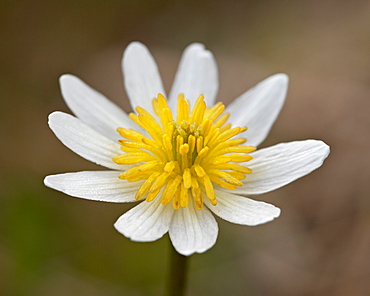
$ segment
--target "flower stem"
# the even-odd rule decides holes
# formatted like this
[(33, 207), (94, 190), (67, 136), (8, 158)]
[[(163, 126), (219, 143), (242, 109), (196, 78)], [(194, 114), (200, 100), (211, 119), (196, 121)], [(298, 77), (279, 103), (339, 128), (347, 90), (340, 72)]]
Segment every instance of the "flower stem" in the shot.
[(186, 292), (187, 273), (188, 257), (180, 254), (176, 251), (171, 244), (171, 251), (170, 268), (168, 277), (167, 281), (167, 296), (184, 296)]

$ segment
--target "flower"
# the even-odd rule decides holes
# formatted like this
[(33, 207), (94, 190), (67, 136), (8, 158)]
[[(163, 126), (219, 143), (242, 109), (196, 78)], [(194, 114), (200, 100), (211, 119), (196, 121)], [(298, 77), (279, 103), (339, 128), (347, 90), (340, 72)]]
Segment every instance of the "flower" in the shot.
[(321, 141), (311, 140), (283, 143), (259, 150), (255, 148), (265, 139), (285, 100), (288, 78), (285, 74), (276, 74), (263, 81), (239, 97), (226, 108), (222, 103), (214, 104), (218, 87), (217, 67), (213, 55), (200, 44), (190, 44), (183, 53), (169, 97), (167, 101), (156, 63), (147, 48), (139, 42), (132, 42), (125, 51), (122, 62), (125, 87), (132, 107), (136, 112), (129, 115), (76, 77), (71, 75), (63, 75), (60, 80), (62, 94), (67, 104), (76, 117), (62, 112), (53, 112), (49, 117), (49, 126), (62, 143), (73, 151), (86, 159), (109, 169), (105, 171), (86, 171), (46, 176), (44, 185), (75, 197), (93, 200), (122, 203), (142, 201), (118, 219), (114, 226), (121, 233), (132, 240), (144, 242), (157, 240), (168, 232), (174, 248), (183, 255), (205, 252), (215, 244), (218, 233), (218, 226), (213, 214), (233, 223), (245, 225), (258, 225), (272, 220), (280, 215), (280, 209), (270, 204), (250, 199), (244, 196), (265, 193), (286, 185), (320, 167), (329, 153), (329, 147)]

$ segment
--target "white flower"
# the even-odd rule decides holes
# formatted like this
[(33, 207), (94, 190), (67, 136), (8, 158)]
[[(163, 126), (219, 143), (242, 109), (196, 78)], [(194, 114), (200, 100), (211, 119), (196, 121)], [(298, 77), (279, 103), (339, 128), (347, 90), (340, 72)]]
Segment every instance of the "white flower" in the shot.
[[(47, 186), (75, 197), (101, 201), (122, 203), (144, 200), (120, 217), (115, 224), (115, 229), (132, 240), (144, 242), (157, 240), (168, 232), (176, 251), (184, 255), (204, 252), (215, 244), (218, 232), (218, 225), (212, 213), (230, 222), (245, 225), (256, 225), (270, 221), (279, 216), (281, 210), (273, 205), (243, 197), (247, 195), (262, 194), (286, 185), (320, 167), (329, 153), (329, 146), (320, 141), (312, 140), (285, 143), (254, 151), (267, 135), (285, 100), (288, 82), (288, 77), (284, 74), (273, 75), (239, 97), (224, 110), (222, 102), (214, 105), (218, 88), (217, 68), (213, 55), (200, 44), (191, 44), (184, 52), (167, 102), (159, 73), (155, 62), (148, 50), (142, 43), (134, 42), (129, 45), (124, 54), (122, 63), (125, 87), (132, 107), (137, 113), (128, 115), (113, 103), (72, 75), (63, 75), (60, 80), (63, 97), (75, 116), (60, 112), (53, 112), (49, 117), (49, 126), (64, 145), (84, 158), (110, 169), (105, 171), (85, 171), (47, 176), (44, 181)], [(249, 146), (242, 145), (246, 137)]]

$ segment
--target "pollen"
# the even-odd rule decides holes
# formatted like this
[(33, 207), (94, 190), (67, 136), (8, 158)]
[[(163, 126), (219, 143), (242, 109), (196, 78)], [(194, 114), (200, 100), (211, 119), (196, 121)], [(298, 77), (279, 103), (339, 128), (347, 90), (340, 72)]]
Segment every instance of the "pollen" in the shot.
[(243, 145), (247, 140), (237, 136), (248, 129), (244, 127), (232, 127), (227, 121), (229, 117), (229, 113), (224, 113), (225, 107), (222, 103), (218, 103), (212, 107), (207, 107), (203, 94), (199, 96), (192, 109), (189, 103), (181, 93), (178, 98), (176, 118), (169, 107), (166, 98), (159, 93), (157, 98), (153, 99), (153, 108), (157, 117), (155, 117), (141, 107), (136, 108), (137, 114), (132, 113), (128, 116), (146, 133), (120, 127), (116, 130), (124, 139), (119, 141), (123, 154), (114, 157), (113, 161), (118, 164), (131, 165), (130, 169), (120, 174), (118, 178), (133, 182), (145, 180), (134, 197), (138, 200), (145, 199), (148, 203), (159, 197), (163, 205), (171, 204), (175, 210), (189, 205), (189, 198), (193, 200), (198, 211), (203, 208), (205, 198), (209, 199), (212, 205), (217, 205), (217, 197), (214, 190), (215, 186), (227, 189), (234, 189), (243, 185), (242, 180), (253, 171), (244, 164), (253, 158), (248, 153), (255, 151), (256, 147)]

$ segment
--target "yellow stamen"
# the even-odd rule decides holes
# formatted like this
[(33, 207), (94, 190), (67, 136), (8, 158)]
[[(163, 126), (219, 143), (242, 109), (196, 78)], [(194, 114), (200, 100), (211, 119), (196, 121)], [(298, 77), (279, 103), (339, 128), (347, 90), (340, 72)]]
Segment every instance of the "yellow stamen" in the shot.
[(113, 158), (113, 161), (117, 163), (118, 164), (124, 164), (126, 165), (133, 164), (150, 161), (155, 160), (157, 159), (152, 155), (146, 152), (138, 152), (136, 153), (128, 153), (117, 156)]
[(191, 190), (194, 201), (197, 209), (200, 210), (203, 206), (203, 202), (204, 202), (202, 193), (200, 188), (199, 185), (198, 181), (193, 177), (192, 178), (192, 185)]
[(184, 99), (184, 95), (182, 94), (183, 95), (179, 95), (178, 101), (177, 114), (177, 123), (180, 124), (184, 121), (187, 121), (189, 116), (189, 106), (188, 102)]
[(213, 205), (216, 205), (217, 203), (217, 201), (215, 195), (213, 186), (209, 176), (207, 175), (205, 175), (203, 181), (204, 179), (204, 185), (207, 197), (208, 197)]
[(210, 175), (213, 175), (219, 177), (223, 179), (227, 182), (233, 185), (240, 186), (244, 185), (243, 184), (242, 182), (230, 174), (230, 173), (216, 169), (208, 171)]
[(182, 177), (178, 175), (176, 178), (169, 181), (165, 190), (162, 195), (162, 204), (165, 205), (169, 203), (175, 194), (177, 190), (179, 185), (181, 184), (182, 178)]
[(204, 205), (204, 198), (208, 198), (212, 205), (217, 205), (217, 198), (214, 188), (214, 184), (231, 190), (243, 185), (243, 181), (252, 170), (239, 163), (245, 163), (253, 158), (246, 153), (252, 152), (257, 148), (250, 146), (240, 146), (246, 142), (246, 139), (236, 137), (247, 129), (243, 127), (237, 127), (231, 128), (231, 123), (226, 123), (229, 118), (229, 113), (224, 113), (225, 107), (222, 103), (218, 103), (211, 107), (207, 107), (203, 95), (199, 96), (192, 109), (182, 93), (178, 96), (177, 109), (177, 117), (173, 115), (164, 96), (160, 94), (152, 102), (154, 113), (152, 114), (140, 107), (136, 107), (137, 115), (132, 113), (129, 116), (136, 124), (146, 131), (146, 135), (132, 129), (118, 128), (117, 130), (124, 139), (119, 141), (123, 154), (112, 158), (118, 164), (131, 165), (131, 168), (119, 174), (119, 178), (132, 182), (144, 180), (134, 197), (138, 200), (145, 199), (148, 203), (159, 197), (163, 206), (172, 203), (172, 207), (176, 210), (189, 206), (189, 198), (193, 199), (196, 209), (201, 210)]
[(195, 166), (194, 164), (194, 168), (196, 173), (199, 177), (203, 177), (206, 176), (206, 172), (204, 171), (203, 167), (199, 166), (201, 165), (196, 164)]
[(153, 182), (160, 174), (160, 172), (155, 172), (145, 181), (137, 192), (135, 198), (137, 200), (141, 200), (139, 199), (143, 198), (150, 188)]
[(183, 176), (184, 184), (184, 188), (188, 189), (189, 188), (191, 187), (191, 175), (189, 167), (188, 169), (187, 167), (184, 171)]
[(166, 172), (163, 172), (155, 181), (151, 187), (149, 191), (151, 192), (155, 192), (160, 190), (166, 183), (166, 179), (170, 176), (170, 173)]
[(178, 186), (177, 190), (172, 200), (173, 202), (172, 201), (173, 207), (176, 211), (177, 210), (180, 208), (181, 204), (181, 186)]
[(187, 207), (188, 205), (189, 189), (184, 187), (184, 182), (182, 182), (181, 185), (180, 199), (180, 203), (181, 207)]

